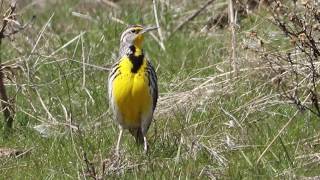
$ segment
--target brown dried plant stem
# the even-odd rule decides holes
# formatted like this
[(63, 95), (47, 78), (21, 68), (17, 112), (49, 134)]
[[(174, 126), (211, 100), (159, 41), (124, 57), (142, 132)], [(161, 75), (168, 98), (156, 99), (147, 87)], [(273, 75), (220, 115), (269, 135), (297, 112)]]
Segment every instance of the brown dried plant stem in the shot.
[(0, 63), (0, 92), (1, 104), (3, 111), (5, 124), (5, 128), (12, 128), (13, 122), (13, 115), (12, 115), (10, 110), (11, 108), (10, 104), (8, 102), (8, 96), (7, 96), (5, 87), (4, 82), (4, 75), (2, 71), (2, 66)]
[(170, 35), (171, 36), (177, 31), (179, 30), (185, 25), (189, 22), (191, 21), (196, 17), (207, 7), (215, 1), (216, 0), (208, 0), (207, 2), (203, 4), (200, 8), (191, 15), (186, 18), (186, 20), (182, 21), (173, 31)]
[(236, 28), (235, 30), (236, 22), (236, 17), (234, 13), (234, 9), (233, 0), (229, 0), (228, 4), (229, 14), (229, 23), (231, 31), (231, 47), (232, 45), (231, 52), (231, 62), (232, 68), (236, 77), (238, 74), (238, 67), (236, 57)]
[(163, 51), (165, 51), (165, 47), (163, 42), (164, 40), (161, 29), (159, 22), (157, 10), (156, 2), (157, 1), (153, 0), (153, 7), (154, 15), (156, 23), (156, 24), (158, 28), (157, 31), (158, 29), (159, 39), (160, 40), (159, 44)]
[[(2, 110), (3, 110), (5, 124), (4, 125), (5, 129), (11, 129), (13, 124), (13, 115), (11, 111), (12, 108), (9, 102), (8, 101), (8, 97), (6, 91), (6, 89), (4, 83), (4, 76), (1, 59), (0, 60), (0, 94)], [(0, 52), (1, 54), (2, 40), (6, 37), (5, 33), (5, 30), (7, 26), (9, 19), (12, 18), (13, 15), (16, 8), (16, 3), (12, 1), (10, 9), (8, 14), (3, 20), (2, 26), (0, 32)]]

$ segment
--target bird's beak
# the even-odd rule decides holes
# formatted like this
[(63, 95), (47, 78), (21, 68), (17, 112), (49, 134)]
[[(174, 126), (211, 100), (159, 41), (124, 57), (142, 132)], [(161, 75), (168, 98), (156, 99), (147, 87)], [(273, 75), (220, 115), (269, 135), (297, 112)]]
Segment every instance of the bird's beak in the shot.
[(146, 27), (142, 29), (144, 30), (140, 31), (139, 35), (140, 34), (143, 34), (150, 31), (158, 29), (160, 27), (154, 26), (150, 27)]
[(140, 48), (141, 48), (143, 39), (143, 34), (151, 31), (154, 30), (158, 29), (158, 27), (153, 26), (151, 27), (145, 27), (137, 34), (136, 34), (134, 42), (135, 46), (139, 47)]

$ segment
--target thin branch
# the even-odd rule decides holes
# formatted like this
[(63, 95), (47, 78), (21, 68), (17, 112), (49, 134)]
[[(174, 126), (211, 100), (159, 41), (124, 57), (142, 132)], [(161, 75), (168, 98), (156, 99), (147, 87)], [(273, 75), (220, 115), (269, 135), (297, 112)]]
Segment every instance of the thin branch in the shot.
[(297, 114), (298, 114), (299, 110), (297, 110), (293, 115), (281, 129), (280, 129), (278, 133), (272, 140), (264, 150), (256, 162), (257, 165), (259, 163), (261, 159), (264, 155), (269, 149), (271, 146), (275, 141), (282, 133), (292, 121)]
[[(5, 123), (5, 128), (9, 129), (12, 128), (13, 123), (13, 119), (12, 108), (9, 102), (8, 103), (8, 98), (5, 87), (4, 82), (4, 74), (2, 70), (2, 66), (1, 61), (0, 59), (0, 92), (1, 104), (3, 111)], [(3, 19), (3, 23), (0, 32), (0, 47), (2, 44), (2, 38), (3, 40), (6, 36), (5, 35), (5, 31), (8, 23), (10, 19), (13, 19), (14, 17), (13, 15), (16, 8), (16, 2), (14, 1), (12, 1), (10, 5), (10, 7), (8, 15), (4, 15), (7, 16)]]
[(157, 13), (157, 9), (155, 0), (153, 0), (153, 9), (156, 22), (156, 24), (158, 28), (158, 30), (157, 28), (160, 40), (160, 44), (159, 42), (161, 48), (165, 51), (166, 50), (163, 42), (164, 40), (161, 29), (159, 22)]
[(41, 96), (40, 95), (40, 94), (37, 89), (34, 89), (38, 97), (43, 108), (47, 114), (49, 119), (53, 121), (53, 122), (57, 122), (57, 121), (50, 112), (44, 102)]
[(208, 6), (215, 1), (213, 0), (209, 0), (199, 8), (196, 12), (191, 15), (184, 21), (179, 24), (173, 31), (170, 35), (170, 37), (177, 31), (181, 29), (182, 29), (183, 26), (190, 21), (191, 21), (196, 17)]
[[(297, 110), (284, 126), (281, 128), (277, 134), (268, 145), (261, 154), (256, 162), (257, 165), (259, 163), (261, 159), (271, 146), (275, 141), (282, 133), (288, 126), (292, 121), (297, 114), (298, 114), (299, 110)], [(308, 100), (311, 94), (310, 92), (309, 94), (304, 100), (302, 103), (303, 104)]]
[(234, 71), (236, 76), (237, 76), (238, 72), (238, 67), (236, 57), (236, 32), (235, 28), (236, 24), (236, 17), (234, 11), (233, 0), (229, 0), (229, 23), (231, 31), (231, 46), (232, 44), (231, 52), (232, 50), (231, 58), (231, 62), (233, 70)]
[(121, 7), (114, 2), (113, 2), (109, 0), (102, 0), (103, 3), (109, 6), (118, 10), (122, 9), (121, 8)]

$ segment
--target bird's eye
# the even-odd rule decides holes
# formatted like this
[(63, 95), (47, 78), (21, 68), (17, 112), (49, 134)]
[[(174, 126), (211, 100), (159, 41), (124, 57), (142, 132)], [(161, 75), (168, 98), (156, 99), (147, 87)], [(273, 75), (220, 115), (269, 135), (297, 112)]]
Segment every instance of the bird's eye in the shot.
[(130, 31), (133, 33), (136, 33), (136, 30), (135, 29)]

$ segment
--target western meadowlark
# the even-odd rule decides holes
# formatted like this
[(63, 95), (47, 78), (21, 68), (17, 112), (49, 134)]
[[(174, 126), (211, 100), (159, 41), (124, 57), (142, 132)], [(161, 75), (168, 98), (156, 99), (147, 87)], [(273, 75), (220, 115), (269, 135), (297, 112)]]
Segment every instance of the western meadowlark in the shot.
[(137, 143), (144, 145), (144, 151), (146, 152), (148, 147), (147, 142), (146, 135), (152, 120), (158, 97), (157, 77), (154, 68), (149, 60), (145, 56), (142, 47), (144, 33), (145, 33), (158, 28), (156, 27), (144, 27), (140, 25), (134, 25), (127, 28), (122, 34), (120, 40), (119, 60), (112, 66), (108, 79), (108, 90), (110, 105), (114, 116), (114, 120), (119, 124), (119, 134), (116, 149), (116, 154), (119, 155), (119, 149), (121, 138), (123, 133), (123, 129), (128, 129), (130, 133), (134, 136)]

